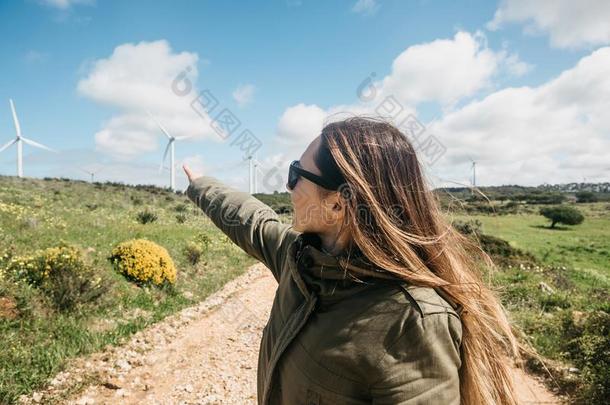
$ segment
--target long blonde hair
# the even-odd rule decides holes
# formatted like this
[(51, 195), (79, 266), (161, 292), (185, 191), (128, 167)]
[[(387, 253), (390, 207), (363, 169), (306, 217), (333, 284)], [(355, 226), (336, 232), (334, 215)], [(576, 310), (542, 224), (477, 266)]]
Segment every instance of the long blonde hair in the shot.
[(513, 382), (511, 359), (520, 360), (520, 349), (527, 349), (515, 336), (506, 312), (497, 295), (483, 280), (484, 269), (494, 267), (491, 259), (472, 241), (455, 230), (443, 216), (437, 199), (426, 184), (415, 150), (406, 136), (390, 123), (378, 118), (352, 117), (325, 125), (322, 131), (320, 147), (314, 159), (322, 173), (344, 180), (344, 186), (341, 191), (347, 207), (344, 228), (352, 237), (352, 242), (371, 263), (412, 284), (432, 287), (444, 293), (463, 308), (461, 317), (463, 332), (461, 350), (462, 365), (459, 371), (461, 402), (465, 404), (517, 404), (518, 400)]

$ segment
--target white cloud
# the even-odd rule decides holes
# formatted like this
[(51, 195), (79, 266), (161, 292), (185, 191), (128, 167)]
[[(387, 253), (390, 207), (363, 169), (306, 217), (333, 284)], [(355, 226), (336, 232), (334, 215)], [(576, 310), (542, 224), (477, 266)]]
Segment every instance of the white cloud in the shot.
[(376, 0), (359, 0), (352, 6), (351, 11), (357, 13), (364, 15), (371, 15), (377, 12), (379, 5)]
[(159, 144), (157, 136), (150, 136), (154, 133), (155, 127), (145, 115), (139, 114), (126, 114), (113, 117), (104, 124), (104, 128), (95, 134), (95, 138), (96, 148), (101, 151), (109, 153), (119, 159), (129, 161), (136, 155), (157, 150)]
[(427, 43), (410, 46), (393, 61), (391, 73), (380, 82), (381, 92), (386, 95), (391, 94), (405, 104), (415, 104), (427, 101), (434, 101), (449, 107), (463, 98), (473, 96), (479, 91), (490, 87), (494, 76), (499, 72), (501, 68), (506, 67), (509, 73), (521, 75), (529, 71), (529, 65), (521, 62), (516, 54), (509, 54), (506, 50), (494, 51), (488, 47), (485, 36), (480, 32), (473, 34), (459, 30), (452, 39), (440, 39)]
[[(427, 124), (427, 135), (432, 134), (444, 144), (448, 152), (427, 171), (436, 185), (458, 183), (469, 185), (471, 176), (470, 157), (477, 161), (477, 185), (557, 183), (579, 181), (585, 177), (591, 181), (607, 181), (610, 173), (610, 89), (610, 47), (597, 50), (557, 77), (538, 87), (510, 87), (495, 91), (480, 99), (468, 100), (470, 96), (481, 97), (477, 91), (494, 87), (493, 77), (504, 70), (519, 75), (532, 68), (505, 50), (493, 51), (485, 46), (484, 39), (458, 32), (453, 40), (442, 40), (410, 47), (395, 60), (390, 74), (375, 83), (377, 90), (370, 101), (323, 108), (314, 104), (300, 104), (287, 108), (278, 121), (276, 145), (283, 169), (290, 160), (298, 158), (308, 143), (319, 134), (325, 123), (342, 117), (334, 115), (338, 112), (376, 115), (375, 107), (388, 95), (395, 95), (403, 109), (399, 118), (414, 112), (418, 104), (424, 101), (434, 101), (441, 104), (467, 101), (462, 107), (444, 109), (444, 115), (438, 120)], [(428, 63), (433, 65), (434, 75), (427, 70)]]
[[(80, 94), (102, 104), (118, 109), (119, 113), (110, 118), (99, 132), (95, 134), (96, 147), (119, 158), (127, 159), (139, 154), (156, 150), (158, 137), (163, 135), (145, 112), (150, 110), (159, 122), (174, 136), (191, 136), (195, 138), (209, 137), (216, 140), (220, 139), (208, 124), (208, 116), (203, 118), (192, 109), (190, 103), (196, 96), (196, 88), (198, 55), (190, 52), (174, 53), (166, 40), (152, 42), (128, 43), (116, 47), (110, 56), (90, 63), (87, 75), (79, 81), (77, 88)], [(174, 85), (180, 90), (188, 83), (192, 89), (191, 93), (184, 95), (173, 90)], [(183, 79), (177, 79), (181, 73)]]
[[(325, 122), (339, 120), (351, 114), (382, 116), (397, 124), (409, 114), (414, 114), (416, 106), (420, 103), (429, 101), (436, 102), (445, 107), (450, 107), (461, 99), (472, 96), (481, 90), (492, 86), (492, 78), (503, 69), (514, 75), (521, 75), (530, 70), (531, 66), (521, 61), (516, 54), (511, 54), (505, 49), (494, 51), (487, 47), (485, 36), (479, 32), (473, 35), (467, 32), (460, 31), (451, 39), (437, 40), (427, 43), (410, 46), (393, 61), (390, 74), (377, 81), (371, 80), (372, 92), (368, 87), (362, 90), (363, 95), (371, 99), (358, 101), (351, 104), (337, 105), (324, 109), (320, 106), (300, 104), (287, 108), (279, 119), (277, 130), (277, 141), (284, 149), (286, 145), (295, 145), (291, 153), (295, 153), (319, 134)], [(393, 114), (377, 108), (388, 97), (393, 97), (399, 104), (400, 114), (394, 118)]]
[(66, 10), (70, 8), (75, 5), (91, 5), (95, 3), (95, 0), (39, 0), (40, 3), (44, 5), (62, 10)]
[[(541, 86), (503, 89), (448, 114), (429, 128), (440, 138), (447, 148), (447, 154), (443, 159), (441, 167), (435, 168), (442, 178), (465, 179), (469, 176), (469, 156), (477, 161), (479, 184), (536, 184), (581, 181), (583, 177), (593, 181), (607, 180), (610, 172), (610, 118), (607, 113), (610, 107), (610, 77), (607, 73), (610, 68), (610, 47), (600, 49), (581, 59), (577, 65)], [(462, 167), (462, 176), (456, 175), (456, 167)]]
[(511, 76), (519, 77), (524, 75), (531, 71), (534, 67), (533, 65), (520, 60), (517, 53), (509, 54), (505, 53), (504, 64), (506, 69)]
[(316, 105), (306, 105), (302, 103), (297, 105), (287, 108), (280, 118), (277, 128), (278, 140), (281, 142), (288, 143), (296, 141), (300, 144), (310, 141), (318, 135), (319, 135), (326, 113), (324, 110)]
[(550, 35), (551, 46), (559, 48), (577, 48), (610, 44), (610, 3), (606, 0), (594, 0), (580, 1), (566, 0), (540, 1), (536, 2), (525, 0), (503, 0), (496, 12), (492, 21), (487, 24), (488, 29), (495, 30), (500, 28), (507, 23), (513, 22), (526, 24), (524, 31), (529, 34), (546, 33)]
[(252, 102), (254, 95), (255, 90), (255, 86), (251, 84), (244, 85), (240, 85), (233, 91), (232, 95), (235, 100), (239, 106), (244, 106)]

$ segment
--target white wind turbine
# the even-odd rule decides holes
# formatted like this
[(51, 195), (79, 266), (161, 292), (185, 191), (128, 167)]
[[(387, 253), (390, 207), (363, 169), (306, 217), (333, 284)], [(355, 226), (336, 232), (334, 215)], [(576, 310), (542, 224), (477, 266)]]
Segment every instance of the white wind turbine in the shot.
[(102, 170), (102, 168), (96, 169), (98, 170), (92, 171), (88, 170), (81, 167), (78, 168), (91, 176), (91, 183), (95, 182), (94, 181), (94, 175), (98, 173)]
[(248, 156), (249, 166), (249, 190), (250, 194), (257, 193), (258, 185), (258, 180), (257, 173), (259, 170), (262, 174), (262, 170), (260, 168), (261, 164), (253, 155)]
[(9, 99), (10, 107), (11, 105), (12, 114), (17, 135), (16, 138), (11, 141), (0, 148), (0, 153), (6, 149), (10, 146), (15, 143), (17, 144), (17, 173), (18, 177), (23, 177), (23, 161), (22, 142), (32, 146), (48, 150), (53, 152), (57, 152), (56, 150), (52, 149), (34, 141), (26, 138), (21, 135), (21, 130), (19, 122), (14, 105), (13, 100)]
[(175, 191), (175, 166), (174, 162), (175, 158), (175, 149), (174, 142), (177, 140), (183, 140), (191, 137), (189, 136), (178, 136), (174, 137), (161, 125), (149, 111), (146, 111), (156, 124), (167, 137), (168, 139), (168, 143), (165, 150), (159, 170), (159, 172), (162, 172), (164, 163), (167, 157), (169, 151), (171, 150), (170, 159), (170, 187), (172, 191)]
[(472, 163), (471, 167), (472, 169), (472, 184), (476, 189), (476, 161), (469, 157)]

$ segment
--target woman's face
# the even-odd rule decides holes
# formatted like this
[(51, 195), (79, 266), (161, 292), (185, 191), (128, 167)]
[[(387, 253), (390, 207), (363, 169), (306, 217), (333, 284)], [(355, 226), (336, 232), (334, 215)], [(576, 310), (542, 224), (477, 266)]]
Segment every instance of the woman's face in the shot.
[[(301, 176), (293, 190), (289, 190), (293, 207), (293, 217), (292, 224), (294, 230), (301, 232), (324, 233), (331, 233), (339, 229), (343, 215), (343, 210), (338, 197), (339, 192), (333, 192), (329, 195), (325, 195), (324, 190), (314, 183)], [(314, 159), (315, 154), (321, 142), (320, 136), (317, 136), (309, 145), (301, 156), (299, 161), (302, 168), (317, 175), (323, 175), (315, 164)]]

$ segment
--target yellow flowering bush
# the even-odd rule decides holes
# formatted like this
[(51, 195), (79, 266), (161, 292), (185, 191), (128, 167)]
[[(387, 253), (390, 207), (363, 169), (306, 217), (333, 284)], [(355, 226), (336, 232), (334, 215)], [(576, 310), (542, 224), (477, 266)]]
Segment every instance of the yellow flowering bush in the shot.
[(63, 243), (59, 246), (38, 250), (29, 255), (11, 256), (4, 255), (5, 260), (8, 260), (7, 270), (14, 278), (22, 280), (37, 288), (50, 298), (52, 304), (60, 311), (70, 311), (79, 306), (96, 302), (111, 289), (111, 283), (94, 269), (88, 266), (84, 261), (78, 248)]
[(127, 278), (142, 284), (146, 284), (151, 283), (158, 286), (166, 283), (173, 284), (176, 278), (176, 269), (172, 259), (165, 248), (151, 241), (144, 239), (132, 239), (119, 244), (113, 249), (109, 259), (120, 273), (126, 276)]
[(51, 273), (60, 269), (68, 269), (73, 271), (77, 271), (85, 267), (79, 250), (75, 247), (66, 245), (48, 248), (43, 250), (37, 250), (33, 254), (11, 257), (7, 266), (8, 271), (19, 279), (23, 279), (32, 285), (39, 286), (44, 280), (48, 279)]

